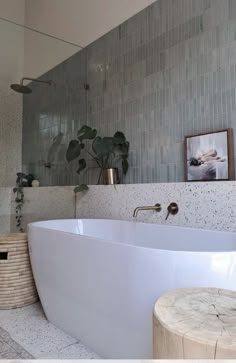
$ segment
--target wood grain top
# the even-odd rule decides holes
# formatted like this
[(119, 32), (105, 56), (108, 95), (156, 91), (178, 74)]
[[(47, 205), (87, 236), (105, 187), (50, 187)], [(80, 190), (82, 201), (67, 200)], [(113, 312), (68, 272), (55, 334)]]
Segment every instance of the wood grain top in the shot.
[(154, 317), (162, 327), (164, 329), (173, 336), (183, 338), (183, 348), (185, 340), (192, 343), (192, 350), (194, 350), (194, 344), (212, 347), (215, 351), (214, 358), (236, 358), (236, 292), (222, 289), (194, 288), (196, 289), (180, 289), (171, 291), (163, 295), (156, 303), (154, 309)]

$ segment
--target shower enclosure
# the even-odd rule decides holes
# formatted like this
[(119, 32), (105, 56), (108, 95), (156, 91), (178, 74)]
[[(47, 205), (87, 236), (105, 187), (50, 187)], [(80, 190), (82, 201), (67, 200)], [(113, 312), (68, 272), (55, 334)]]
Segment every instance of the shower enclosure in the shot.
[[(65, 158), (65, 151), (70, 140), (75, 137), (77, 129), (81, 123), (86, 123), (86, 109), (87, 105), (86, 92), (84, 88), (87, 73), (85, 52), (80, 55), (82, 47), (56, 38), (13, 22), (7, 19), (0, 18), (0, 42), (1, 46), (0, 71), (0, 146), (1, 153), (0, 168), (0, 187), (11, 187), (15, 185), (16, 173), (21, 171), (27, 174), (32, 174), (39, 181), (41, 186), (60, 185), (71, 185), (77, 183), (76, 165), (68, 164)], [(71, 58), (70, 65), (75, 57), (77, 57), (74, 67), (68, 72), (67, 60)], [(74, 95), (75, 84), (78, 91)]]

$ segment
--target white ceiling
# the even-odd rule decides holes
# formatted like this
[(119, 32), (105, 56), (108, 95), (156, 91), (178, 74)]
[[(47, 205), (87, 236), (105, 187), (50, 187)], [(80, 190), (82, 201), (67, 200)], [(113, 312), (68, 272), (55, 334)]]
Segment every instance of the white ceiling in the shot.
[[(25, 24), (30, 27), (84, 47), (89, 44), (154, 2), (156, 0), (0, 0), (0, 17), (6, 18), (20, 24)], [(5, 50), (3, 59), (1, 59), (2, 69), (9, 76), (18, 78), (24, 74), (37, 77), (41, 75), (78, 51), (78, 48), (31, 31), (24, 31), (20, 28), (1, 21), (2, 30), (1, 37), (1, 42)], [(14, 55), (17, 51), (18, 57)]]
[(84, 47), (100, 37), (129, 18), (154, 2), (156, 0), (25, 0), (25, 19), (26, 25), (49, 34), (80, 45)]

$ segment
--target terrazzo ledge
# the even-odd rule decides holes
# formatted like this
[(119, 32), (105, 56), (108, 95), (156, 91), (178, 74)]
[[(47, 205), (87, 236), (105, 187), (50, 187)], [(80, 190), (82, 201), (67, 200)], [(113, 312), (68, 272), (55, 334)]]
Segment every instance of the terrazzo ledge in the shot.
[[(57, 219), (70, 219), (75, 218), (75, 201), (74, 186), (55, 186), (53, 187), (46, 187), (24, 188), (24, 204), (22, 210), (23, 218), (22, 223), (24, 228), (27, 229), (27, 224), (35, 221)], [(16, 231), (15, 222), (15, 194), (11, 191), (11, 201), (8, 203), (11, 205), (10, 220), (10, 231), (12, 232)]]
[[(85, 193), (77, 194), (76, 198), (72, 186), (25, 188), (25, 203), (23, 207), (23, 212), (24, 226), (33, 221), (41, 220), (67, 218), (90, 218), (99, 218), (129, 220), (133, 220), (133, 211), (137, 206), (146, 205), (153, 205), (158, 202), (162, 204), (162, 209), (160, 213), (149, 211), (143, 211), (138, 214), (137, 221), (143, 222), (211, 229), (231, 231), (236, 231), (236, 181), (227, 181), (226, 182), (178, 183), (134, 184), (124, 184), (112, 186), (95, 185), (89, 186), (89, 191)], [(0, 208), (0, 223), (2, 233), (12, 231), (14, 231), (15, 219), (14, 221), (15, 210), (14, 194), (11, 188), (0, 188), (1, 199), (2, 201)], [(167, 206), (172, 202), (177, 202), (179, 206), (179, 213), (175, 216), (170, 216), (166, 222)]]
[[(161, 203), (162, 209), (160, 213), (153, 211), (141, 211), (136, 220), (140, 222), (156, 223), (161, 224), (183, 226), (187, 227), (231, 231), (236, 231), (236, 181), (228, 181), (220, 182), (202, 182), (180, 183), (137, 184), (128, 184), (109, 186), (94, 185), (90, 186), (88, 192), (81, 194), (77, 194), (76, 207), (76, 218), (98, 218), (128, 220), (134, 220), (132, 216), (134, 208), (145, 205), (153, 205), (157, 203)], [(170, 215), (167, 221), (165, 219), (167, 215), (167, 206), (172, 202), (177, 202), (179, 209), (179, 213), (174, 216)]]

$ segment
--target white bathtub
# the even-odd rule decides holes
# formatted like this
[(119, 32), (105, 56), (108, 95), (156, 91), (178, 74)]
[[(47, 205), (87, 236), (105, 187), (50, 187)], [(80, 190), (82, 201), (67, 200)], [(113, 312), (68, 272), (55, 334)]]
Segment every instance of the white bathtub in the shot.
[(236, 290), (236, 233), (231, 233), (157, 225), (132, 222), (105, 220), (56, 220), (29, 224), (29, 237), (32, 266), (40, 298), (48, 320), (69, 334), (80, 340), (103, 358), (152, 358), (152, 312), (154, 303), (162, 293), (170, 289), (181, 287), (217, 287)]

